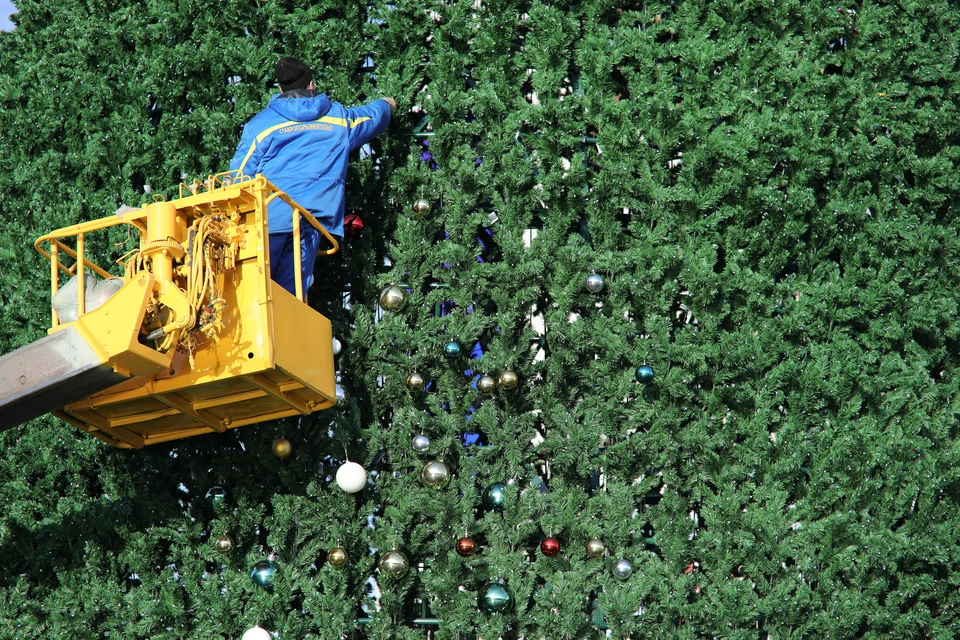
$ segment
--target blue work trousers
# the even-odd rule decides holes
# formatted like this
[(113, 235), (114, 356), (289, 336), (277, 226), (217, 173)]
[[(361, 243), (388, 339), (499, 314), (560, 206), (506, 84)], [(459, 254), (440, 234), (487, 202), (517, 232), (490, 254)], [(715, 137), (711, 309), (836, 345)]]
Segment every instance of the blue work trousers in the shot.
[[(295, 295), (295, 258), (292, 232), (284, 233), (269, 234), (269, 253), (271, 269), (271, 278), (286, 290)], [(314, 228), (301, 228), (301, 270), (303, 291), (305, 294), (313, 282), (313, 271), (321, 236)]]

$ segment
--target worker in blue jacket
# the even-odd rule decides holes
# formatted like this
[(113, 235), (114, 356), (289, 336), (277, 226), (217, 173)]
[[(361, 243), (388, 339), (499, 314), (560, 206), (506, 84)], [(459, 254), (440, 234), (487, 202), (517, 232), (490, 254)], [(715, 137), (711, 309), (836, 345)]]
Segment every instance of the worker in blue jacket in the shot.
[[(316, 91), (311, 69), (297, 58), (283, 57), (276, 63), (275, 74), (282, 93), (273, 96), (266, 107), (246, 124), (230, 168), (248, 176), (260, 173), (307, 210), (335, 237), (342, 240), (346, 176), (349, 154), (375, 137), (387, 127), (396, 102), (390, 98), (382, 98), (360, 107), (347, 108)], [(289, 291), (295, 292), (294, 262), (291, 208), (279, 198), (269, 204), (268, 216), (271, 274), (273, 280)], [(310, 286), (321, 235), (307, 224), (300, 224), (303, 291)]]

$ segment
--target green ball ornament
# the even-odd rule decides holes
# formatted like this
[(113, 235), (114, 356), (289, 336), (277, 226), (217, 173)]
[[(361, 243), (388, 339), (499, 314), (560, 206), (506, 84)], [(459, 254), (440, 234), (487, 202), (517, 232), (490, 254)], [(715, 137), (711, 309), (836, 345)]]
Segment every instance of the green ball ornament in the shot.
[(391, 550), (383, 555), (378, 564), (379, 571), (383, 574), (393, 579), (397, 580), (403, 578), (407, 573), (409, 569), (409, 562), (405, 555), (399, 551), (395, 550)]
[(396, 312), (400, 311), (405, 307), (407, 299), (407, 295), (405, 291), (399, 287), (392, 285), (384, 288), (381, 292), (379, 298), (379, 303), (380, 307), (386, 310)]
[(502, 512), (506, 501), (506, 485), (503, 483), (495, 483), (488, 486), (485, 490), (482, 496), (482, 502), (485, 509), (492, 511)]
[(462, 350), (460, 344), (454, 341), (449, 341), (444, 345), (443, 349), (443, 353), (446, 358), (451, 360), (459, 358), (461, 354)]
[(478, 608), (485, 613), (497, 613), (509, 611), (513, 603), (513, 598), (507, 589), (503, 586), (497, 583), (492, 583), (480, 592), (478, 599)]
[(210, 506), (216, 510), (220, 510), (226, 507), (226, 506), (229, 501), (229, 495), (226, 489), (221, 486), (213, 486), (205, 493), (205, 499)]
[(642, 384), (647, 384), (653, 381), (655, 374), (653, 368), (647, 365), (642, 365), (636, 369), (635, 375), (636, 381)]
[(277, 566), (271, 561), (267, 560), (263, 560), (256, 563), (253, 567), (250, 574), (251, 580), (258, 586), (262, 587), (268, 591), (272, 591), (276, 581), (279, 570)]

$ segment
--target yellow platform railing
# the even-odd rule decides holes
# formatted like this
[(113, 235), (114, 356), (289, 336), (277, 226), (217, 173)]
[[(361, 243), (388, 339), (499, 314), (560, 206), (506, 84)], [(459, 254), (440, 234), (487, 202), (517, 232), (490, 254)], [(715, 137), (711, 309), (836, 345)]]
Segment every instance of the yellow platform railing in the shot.
[[(59, 272), (72, 276), (77, 274), (77, 265), (81, 264), (103, 278), (113, 277), (108, 271), (85, 257), (85, 234), (121, 225), (129, 225), (137, 230), (142, 241), (147, 231), (145, 209), (141, 207), (117, 213), (115, 218), (105, 218), (77, 224), (59, 229), (38, 238), (34, 244), (35, 249), (51, 263), (51, 296), (59, 290)], [(294, 251), (296, 296), (304, 301), (301, 264), (300, 219), (304, 220), (330, 243), (330, 248), (319, 251), (317, 255), (332, 255), (340, 249), (338, 241), (312, 214), (277, 188), (261, 174), (251, 177), (231, 171), (210, 175), (205, 181), (195, 180), (191, 183), (179, 183), (179, 199), (183, 200), (207, 192), (247, 186), (253, 183), (270, 192), (263, 203), (264, 211), (277, 197), (291, 207)], [(78, 316), (84, 313), (85, 278), (78, 278)], [(76, 262), (68, 267), (59, 260), (61, 251)], [(76, 237), (76, 249), (67, 246), (61, 240)], [(59, 324), (56, 312), (52, 310), (52, 327)], [(50, 244), (49, 251), (44, 249), (45, 242)]]

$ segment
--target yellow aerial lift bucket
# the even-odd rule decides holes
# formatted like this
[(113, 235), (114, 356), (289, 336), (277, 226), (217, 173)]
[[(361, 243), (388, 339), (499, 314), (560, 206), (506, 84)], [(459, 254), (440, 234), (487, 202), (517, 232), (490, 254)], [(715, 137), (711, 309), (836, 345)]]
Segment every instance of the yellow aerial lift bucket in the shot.
[[(55, 306), (48, 336), (0, 358), (0, 431), (48, 412), (116, 447), (133, 448), (325, 409), (336, 403), (331, 323), (306, 304), (299, 270), (301, 221), (319, 230), (332, 245), (327, 254), (337, 251), (337, 241), (305, 210), (261, 175), (250, 177), (227, 173), (181, 187), (178, 200), (156, 201), (111, 217), (60, 229), (38, 239), (34, 247), (51, 262), (52, 293), (56, 299), (62, 273), (73, 277), (75, 305), (59, 315)], [(112, 275), (83, 255), (89, 234), (122, 225), (138, 233), (140, 245), (121, 260), (123, 278), (110, 280), (117, 290), (96, 308), (87, 309), (90, 282), (105, 283)], [(296, 296), (270, 280), (267, 207), (279, 197), (292, 207), (296, 269)]]

